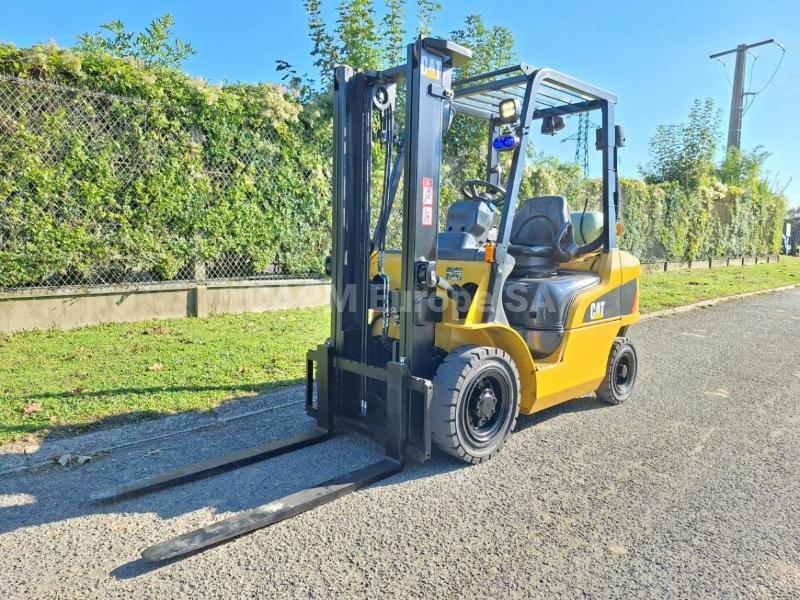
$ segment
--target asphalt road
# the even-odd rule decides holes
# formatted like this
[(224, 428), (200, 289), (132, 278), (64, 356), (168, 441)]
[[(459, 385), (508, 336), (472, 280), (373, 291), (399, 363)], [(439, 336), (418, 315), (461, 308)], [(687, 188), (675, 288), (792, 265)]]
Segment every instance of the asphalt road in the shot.
[(699, 597), (798, 598), (800, 589), (800, 289), (648, 321), (631, 330), (642, 361), (638, 389), (629, 404), (607, 408), (590, 396), (524, 419), (502, 453), (487, 464), (468, 468), (441, 454), (390, 479), (291, 520), (156, 569), (138, 559), (141, 548), (378, 459), (378, 449), (359, 438), (340, 436), (325, 444), (200, 482), (97, 509), (85, 500), (94, 489), (308, 429), (310, 421), (296, 404), (251, 418), (114, 451), (83, 466), (55, 467), (0, 476), (0, 597), (241, 597), (422, 596), (441, 598), (552, 597)]

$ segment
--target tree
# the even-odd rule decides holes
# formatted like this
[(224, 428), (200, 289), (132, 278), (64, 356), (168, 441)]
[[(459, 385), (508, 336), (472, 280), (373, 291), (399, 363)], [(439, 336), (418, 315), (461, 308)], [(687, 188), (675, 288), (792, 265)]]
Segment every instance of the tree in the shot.
[(336, 30), (339, 40), (339, 54), (341, 61), (360, 70), (377, 69), (381, 66), (381, 36), (375, 22), (375, 12), (372, 0), (341, 0), (339, 7), (339, 16)]
[[(466, 17), (463, 27), (451, 32), (450, 39), (473, 50), (473, 58), (455, 71), (454, 78), (464, 78), (508, 66), (515, 61), (514, 39), (511, 30), (501, 26), (486, 26), (480, 15), (473, 14)], [(445, 139), (445, 155), (450, 162), (451, 178), (456, 185), (460, 180), (484, 176), (485, 154), (488, 141), (488, 128), (485, 121), (461, 115), (456, 118)]]
[(386, 13), (382, 22), (383, 28), (382, 33), (385, 45), (383, 50), (384, 66), (386, 66), (402, 63), (404, 59), (404, 51), (406, 42), (405, 37), (406, 32), (403, 25), (405, 13), (405, 7), (404, 0), (386, 0)]
[(101, 24), (102, 31), (94, 34), (84, 33), (78, 36), (78, 50), (90, 52), (104, 52), (121, 57), (134, 57), (143, 61), (146, 66), (158, 66), (177, 69), (185, 59), (196, 53), (190, 44), (176, 38), (172, 41), (174, 20), (171, 15), (167, 14), (154, 19), (144, 32), (135, 33), (127, 31), (123, 22), (119, 20)]
[(486, 27), (480, 15), (470, 14), (465, 19), (464, 26), (451, 32), (450, 39), (469, 48), (473, 51), (473, 57), (455, 72), (455, 78), (464, 78), (507, 66), (515, 60), (514, 40), (512, 32), (507, 27), (499, 26)]
[(436, 13), (441, 9), (441, 3), (436, 0), (417, 0), (418, 34), (424, 36), (430, 35), (432, 31), (432, 23)]
[[(307, 96), (323, 93), (331, 88), (334, 65), (340, 63), (347, 64), (357, 70), (378, 69), (405, 62), (404, 52), (407, 32), (404, 27), (406, 0), (385, 0), (385, 8), (379, 20), (374, 0), (341, 0), (337, 8), (336, 25), (332, 34), (322, 19), (322, 0), (305, 0), (304, 5), (308, 17), (309, 33), (312, 44), (311, 54), (317, 71), (317, 77), (300, 76), (290, 63), (280, 59), (276, 70), (285, 72), (283, 78)], [(418, 0), (417, 7), (420, 34), (429, 34), (435, 14), (441, 7), (438, 1)]]
[(639, 169), (648, 182), (657, 183), (675, 181), (689, 187), (697, 187), (708, 178), (714, 168), (714, 159), (720, 134), (720, 112), (715, 109), (713, 100), (709, 98), (704, 101), (695, 98), (686, 123), (659, 126), (650, 142), (650, 159), (647, 165)]
[(304, 5), (308, 16), (309, 31), (313, 46), (311, 55), (314, 59), (314, 66), (318, 69), (323, 86), (332, 85), (333, 68), (338, 61), (338, 53), (332, 36), (327, 33), (324, 23), (321, 18), (321, 0), (306, 0)]
[(724, 159), (716, 170), (716, 174), (722, 182), (731, 185), (742, 186), (752, 182), (761, 180), (764, 163), (771, 154), (757, 146), (752, 152), (743, 151), (734, 147), (729, 147)]

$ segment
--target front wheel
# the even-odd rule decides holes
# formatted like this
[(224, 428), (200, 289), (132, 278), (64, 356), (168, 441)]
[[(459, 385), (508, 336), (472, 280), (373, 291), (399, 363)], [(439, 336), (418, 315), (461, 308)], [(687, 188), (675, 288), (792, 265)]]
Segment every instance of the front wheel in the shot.
[(504, 351), (499, 348), (469, 345), (460, 347), (449, 354), (438, 368), (433, 381), (434, 391), (431, 428), (433, 441), (441, 450), (466, 462), (476, 464), (489, 459), (501, 449), (514, 427), (519, 413), (520, 378), (518, 370), (512, 358)]
[(631, 395), (635, 384), (638, 368), (638, 358), (633, 344), (627, 338), (617, 337), (613, 344), (608, 359), (606, 375), (601, 385), (596, 392), (598, 398), (602, 401), (609, 404), (619, 404), (627, 400)]

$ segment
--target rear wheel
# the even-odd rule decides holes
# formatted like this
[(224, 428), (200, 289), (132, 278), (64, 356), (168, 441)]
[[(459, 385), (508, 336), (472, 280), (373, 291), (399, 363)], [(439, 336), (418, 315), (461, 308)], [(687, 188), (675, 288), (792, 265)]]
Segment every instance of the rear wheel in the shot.
[(462, 346), (450, 353), (439, 367), (433, 381), (434, 391), (431, 428), (433, 441), (443, 451), (467, 462), (475, 464), (488, 460), (501, 449), (514, 427), (519, 411), (519, 400), (520, 386), (518, 370), (512, 358), (499, 348), (476, 346)]
[(632, 393), (635, 383), (638, 370), (638, 360), (635, 348), (628, 338), (618, 337), (613, 343), (608, 360), (606, 375), (601, 385), (596, 392), (597, 396), (600, 400), (609, 404), (619, 404), (627, 400)]

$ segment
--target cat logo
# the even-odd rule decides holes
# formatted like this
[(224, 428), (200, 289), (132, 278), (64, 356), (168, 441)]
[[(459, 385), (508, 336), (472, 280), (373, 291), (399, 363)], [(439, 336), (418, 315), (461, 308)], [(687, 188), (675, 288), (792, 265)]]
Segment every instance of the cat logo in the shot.
[(590, 309), (590, 320), (599, 320), (604, 318), (604, 312), (606, 301), (599, 301), (591, 304)]
[(436, 81), (440, 81), (442, 73), (442, 58), (429, 55), (423, 55), (421, 62), (421, 71), (423, 76)]

